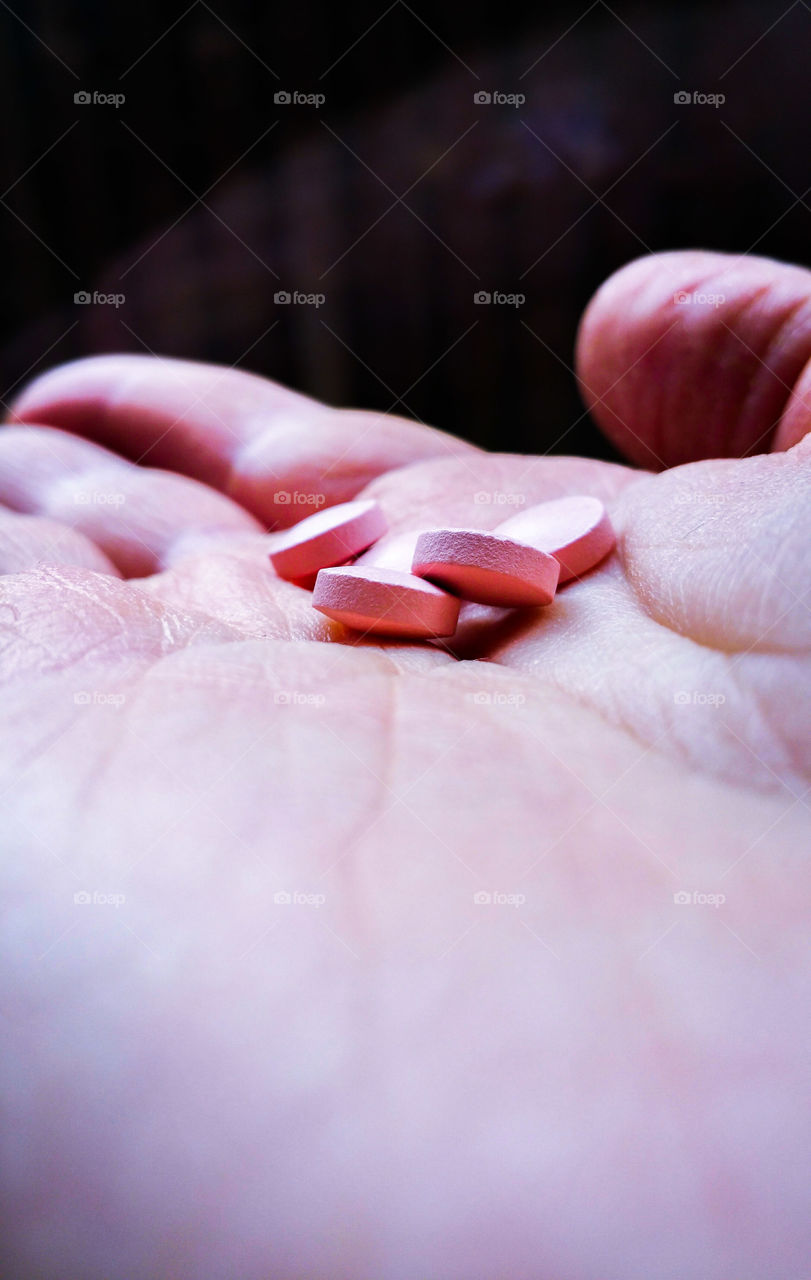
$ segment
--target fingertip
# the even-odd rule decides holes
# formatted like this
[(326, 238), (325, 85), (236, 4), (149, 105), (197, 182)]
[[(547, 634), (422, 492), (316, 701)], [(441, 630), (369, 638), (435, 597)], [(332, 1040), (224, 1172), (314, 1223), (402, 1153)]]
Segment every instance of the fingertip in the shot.
[(44, 423), (72, 431), (80, 421), (97, 418), (105, 407), (112, 387), (120, 385), (123, 379), (135, 373), (143, 363), (144, 357), (124, 354), (106, 354), (80, 358), (64, 363), (37, 375), (27, 383), (13, 399), (6, 415), (5, 422), (11, 424)]
[[(579, 328), (576, 352), (578, 375), (584, 400), (606, 435), (633, 460), (656, 470), (705, 457), (738, 457), (788, 446), (807, 431), (807, 395), (796, 403), (796, 388), (811, 355), (811, 272), (767, 259), (696, 251), (648, 255), (625, 266), (601, 286), (586, 309)], [(780, 424), (785, 412), (791, 418), (788, 426)]]

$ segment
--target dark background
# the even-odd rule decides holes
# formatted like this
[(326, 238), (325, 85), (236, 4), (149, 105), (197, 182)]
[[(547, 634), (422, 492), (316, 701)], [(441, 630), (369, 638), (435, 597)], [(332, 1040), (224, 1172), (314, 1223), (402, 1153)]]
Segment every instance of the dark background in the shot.
[[(0, 12), (3, 139), (0, 220), (5, 297), (0, 314), (0, 390), (4, 404), (31, 375), (75, 356), (122, 349), (242, 365), (337, 404), (393, 410), (458, 432), (494, 449), (610, 454), (581, 409), (571, 368), (577, 320), (592, 291), (619, 265), (646, 252), (689, 246), (758, 253), (809, 264), (809, 81), (811, 10), (800, 0), (789, 8), (765, 4), (498, 4), (484, 14), (458, 3), (251, 4), (12, 0)], [(526, 295), (521, 307), (474, 304), (477, 290)], [(278, 90), (325, 94), (323, 106), (274, 104)], [(322, 306), (276, 304), (276, 290), (325, 294)], [(479, 90), (526, 94), (521, 106), (476, 104)], [(673, 102), (679, 90), (726, 95), (721, 107)], [(122, 106), (75, 103), (79, 91), (125, 94)], [(81, 290), (125, 295), (122, 305), (74, 303)]]

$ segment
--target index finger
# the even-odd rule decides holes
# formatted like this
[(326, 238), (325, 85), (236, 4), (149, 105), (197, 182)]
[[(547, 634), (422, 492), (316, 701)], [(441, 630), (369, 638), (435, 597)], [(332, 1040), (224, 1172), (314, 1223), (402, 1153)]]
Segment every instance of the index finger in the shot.
[(177, 471), (220, 489), (268, 525), (285, 527), (321, 506), (349, 500), (377, 475), (416, 461), (480, 452), (472, 445), (433, 428), (392, 415), (364, 410), (337, 410), (259, 376), (231, 368), (138, 355), (112, 355), (84, 359), (61, 366), (36, 379), (12, 404), (11, 421), (51, 424), (98, 442), (142, 464)]

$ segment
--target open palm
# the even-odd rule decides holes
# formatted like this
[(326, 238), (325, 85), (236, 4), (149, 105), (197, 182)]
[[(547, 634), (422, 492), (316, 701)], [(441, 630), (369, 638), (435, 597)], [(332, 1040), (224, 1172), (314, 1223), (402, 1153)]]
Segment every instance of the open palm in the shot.
[[(807, 941), (808, 847), (811, 468), (799, 349), (811, 350), (795, 298), (811, 298), (807, 272), (686, 253), (632, 265), (596, 296), (580, 335), (580, 374), (597, 418), (642, 462), (661, 474), (575, 458), (490, 455), (412, 422), (326, 408), (246, 374), (136, 357), (105, 357), (56, 370), (27, 389), (0, 438), (4, 884), (7, 906), (1, 1007), (11, 1044), (0, 1069), (8, 1138), (2, 1184), (7, 1220), (4, 1275), (205, 1278), (616, 1280), (800, 1276), (808, 1247), (808, 1041), (800, 1026), (811, 970)], [(605, 499), (620, 537), (615, 555), (543, 610), (510, 613), (469, 605), (448, 644), (389, 643), (347, 632), (312, 611), (308, 593), (272, 577), (266, 528), (359, 493), (380, 499), (393, 535), (368, 555), (398, 554), (397, 535), (441, 523), (494, 527), (520, 504), (585, 492)], [(723, 282), (728, 309), (667, 310), (667, 298), (710, 278)]]

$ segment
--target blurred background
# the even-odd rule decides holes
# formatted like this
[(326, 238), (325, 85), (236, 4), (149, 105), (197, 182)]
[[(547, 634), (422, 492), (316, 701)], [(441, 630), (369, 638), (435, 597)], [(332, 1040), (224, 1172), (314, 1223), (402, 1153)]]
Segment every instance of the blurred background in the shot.
[(809, 264), (809, 61), (811, 10), (806, 4), (730, 3), (501, 3), (481, 12), (453, 0), (292, 4), (74, 0), (11, 0), (0, 7), (0, 90), (4, 128), (0, 200), (4, 301), (0, 317), (0, 390), (4, 404), (34, 374), (69, 359), (98, 352), (132, 351), (240, 365), (333, 403), (397, 412), (454, 431), (490, 448), (614, 456), (584, 415), (571, 369), (578, 317), (592, 292), (616, 267), (644, 253), (687, 246), (756, 253)]

